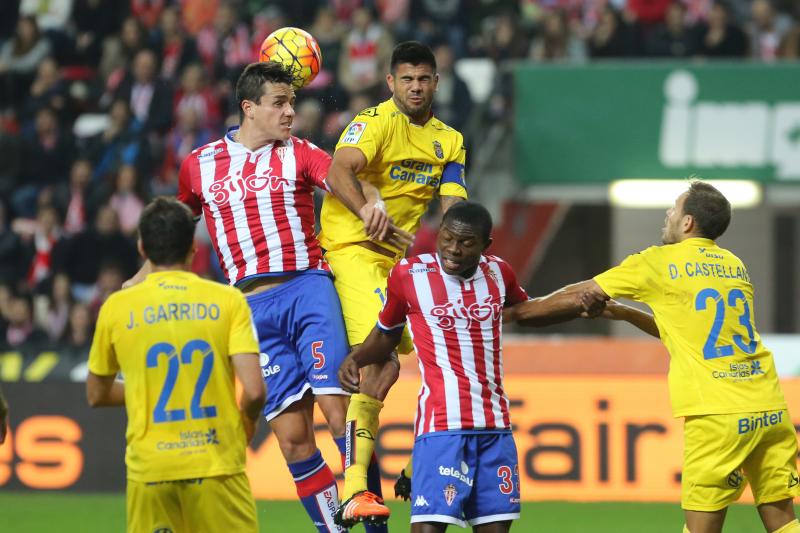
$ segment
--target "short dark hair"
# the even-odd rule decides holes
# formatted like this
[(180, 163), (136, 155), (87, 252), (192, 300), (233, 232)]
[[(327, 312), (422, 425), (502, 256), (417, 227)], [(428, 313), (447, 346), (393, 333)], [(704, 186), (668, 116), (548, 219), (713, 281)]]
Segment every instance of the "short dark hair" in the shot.
[(138, 228), (143, 250), (147, 258), (155, 265), (170, 265), (183, 263), (186, 259), (193, 244), (195, 225), (192, 213), (186, 205), (176, 199), (164, 197), (158, 197), (145, 207), (141, 215)]
[(731, 220), (731, 205), (725, 196), (717, 189), (708, 183), (698, 180), (692, 180), (683, 207), (683, 214), (691, 215), (694, 219), (699, 231), (704, 237), (715, 240), (725, 232)]
[(260, 105), (260, 99), (264, 93), (263, 85), (267, 82), (291, 85), (294, 79), (293, 75), (290, 69), (279, 63), (272, 61), (259, 62), (252, 63), (247, 66), (237, 80), (235, 92), (239, 110), (240, 121), (244, 116), (241, 105), (244, 100), (250, 100)]
[(488, 243), (490, 238), (493, 224), (489, 211), (482, 205), (474, 202), (464, 201), (455, 204), (448, 209), (443, 216), (442, 221), (442, 225), (451, 221), (457, 221), (470, 226), (476, 229), (483, 239), (484, 243)]
[(437, 67), (435, 57), (430, 47), (417, 41), (406, 41), (398, 44), (394, 49), (391, 57), (390, 66), (391, 73), (395, 74), (398, 64), (409, 63), (415, 66), (422, 64), (429, 65), (435, 73)]

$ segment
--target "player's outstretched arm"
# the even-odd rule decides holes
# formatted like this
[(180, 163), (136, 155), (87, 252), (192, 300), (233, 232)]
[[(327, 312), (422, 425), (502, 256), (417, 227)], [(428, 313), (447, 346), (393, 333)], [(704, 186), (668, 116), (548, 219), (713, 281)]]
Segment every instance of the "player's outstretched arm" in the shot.
[[(411, 245), (413, 241), (414, 235), (401, 229), (394, 225), (392, 218), (388, 214), (386, 210), (386, 205), (382, 198), (378, 189), (375, 185), (364, 180), (358, 180), (367, 201), (365, 208), (365, 212), (370, 205), (373, 212), (369, 216), (380, 216), (381, 212), (385, 217), (385, 224), (379, 229), (379, 233), (386, 233), (384, 241), (401, 249), (405, 249)], [(380, 213), (373, 213), (376, 211)]]
[(568, 321), (582, 316), (591, 317), (596, 316), (601, 313), (609, 298), (593, 279), (566, 286), (546, 296), (532, 299), (504, 309), (503, 316), (504, 322), (514, 322), (527, 327), (542, 327)]
[(242, 353), (231, 356), (234, 372), (242, 386), (242, 394), (240, 400), (240, 409), (248, 444), (253, 437), (266, 399), (266, 387), (262, 375), (258, 354), (252, 353)]
[(87, 376), (86, 385), (87, 401), (91, 407), (120, 406), (125, 406), (125, 392), (124, 383), (116, 379), (116, 375), (103, 376), (95, 374), (90, 371)]
[(599, 317), (615, 320), (623, 320), (633, 325), (642, 331), (656, 338), (660, 338), (660, 334), (653, 315), (631, 306), (620, 303), (614, 300), (609, 300)]
[(343, 388), (347, 391), (353, 393), (359, 392), (360, 378), (360, 368), (372, 364), (385, 362), (390, 360), (392, 354), (401, 341), (403, 327), (397, 328), (388, 332), (375, 327), (363, 343), (355, 347), (341, 364), (338, 373), (338, 378)]

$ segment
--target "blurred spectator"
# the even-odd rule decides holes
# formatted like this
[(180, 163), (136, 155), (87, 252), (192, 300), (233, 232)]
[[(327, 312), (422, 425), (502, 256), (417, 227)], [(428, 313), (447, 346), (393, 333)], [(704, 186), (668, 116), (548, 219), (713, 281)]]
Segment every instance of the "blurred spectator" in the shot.
[(73, 53), (70, 63), (95, 68), (99, 66), (105, 40), (118, 32), (122, 19), (122, 15), (119, 10), (119, 6), (106, 0), (75, 0), (72, 19), (74, 27)]
[(0, 110), (18, 106), (28, 89), (38, 65), (42, 60), (50, 54), (51, 48), (49, 41), (43, 37), (40, 32), (35, 18), (31, 16), (25, 16), (20, 18), (17, 24), (14, 38), (4, 43), (0, 49)]
[(5, 340), (8, 346), (15, 348), (23, 344), (41, 345), (47, 341), (47, 335), (40, 329), (36, 327), (33, 321), (32, 306), (30, 299), (27, 296), (18, 295), (10, 297), (6, 319), (7, 325)]
[(106, 87), (110, 92), (120, 83), (127, 67), (133, 60), (137, 53), (147, 45), (147, 37), (145, 28), (139, 20), (132, 16), (126, 18), (122, 23), (120, 33), (107, 39), (103, 42), (99, 71), (100, 80), (105, 80)]
[(30, 258), (27, 268), (26, 280), (30, 287), (36, 288), (52, 274), (52, 253), (55, 246), (61, 236), (60, 217), (56, 208), (50, 205), (40, 205), (34, 224), (23, 229), (21, 224), (14, 228), (22, 231), (29, 228), (30, 233), (22, 235), (23, 242), (28, 250), (26, 254)]
[(410, 9), (411, 25), (416, 26), (424, 25), (429, 20), (435, 30), (438, 38), (447, 40), (457, 58), (463, 57), (465, 53), (465, 27), (467, 8), (465, 0), (412, 0)]
[(292, 128), (292, 135), (306, 139), (319, 146), (323, 145), (322, 121), (324, 112), (323, 106), (315, 99), (308, 98), (304, 100), (296, 106), (296, 113)]
[(625, 12), (631, 17), (633, 21), (637, 22), (646, 26), (650, 26), (664, 21), (668, 7), (674, 0), (628, 0)]
[(107, 263), (100, 268), (97, 281), (93, 289), (89, 303), (89, 310), (92, 316), (96, 318), (102, 305), (108, 298), (113, 293), (121, 289), (123, 283), (129, 276), (124, 274), (119, 265), (115, 263)]
[(18, 233), (11, 230), (8, 224), (8, 215), (4, 204), (0, 201), (0, 286), (12, 286), (24, 277), (25, 267), (25, 251), (20, 237)]
[(108, 206), (102, 206), (98, 211), (94, 226), (65, 240), (59, 242), (53, 252), (54, 270), (68, 275), (73, 284), (73, 294), (77, 300), (86, 302), (91, 298), (98, 278), (101, 267), (111, 264), (118, 265), (124, 270), (126, 278), (131, 276), (137, 269), (137, 253), (135, 245), (120, 232), (117, 214)]
[(51, 341), (58, 341), (63, 336), (67, 326), (71, 307), (73, 303), (69, 278), (64, 274), (56, 274), (51, 280), (49, 293), (34, 296), (34, 321), (37, 327), (44, 331)]
[(53, 194), (53, 203), (64, 216), (63, 231), (66, 236), (71, 236), (84, 230), (87, 223), (91, 219), (96, 208), (97, 194), (90, 193), (89, 186), (92, 180), (92, 164), (88, 159), (80, 158), (73, 162), (70, 172), (69, 182), (56, 185)]
[(322, 146), (331, 150), (335, 146), (344, 129), (356, 115), (365, 109), (376, 104), (368, 94), (356, 94), (351, 97), (347, 108), (343, 111), (330, 113), (326, 118), (323, 127), (323, 142)]
[(88, 305), (80, 303), (74, 303), (69, 311), (68, 320), (64, 332), (60, 340), (68, 354), (73, 355), (75, 348), (86, 352), (91, 346), (94, 326), (94, 322), (91, 311)]
[(49, 107), (57, 112), (61, 121), (66, 122), (73, 117), (67, 115), (68, 90), (59, 66), (54, 59), (47, 57), (39, 63), (34, 80), (30, 87), (29, 93), (24, 106), (24, 110), (21, 119), (26, 120), (32, 119), (38, 109), (45, 107)]
[(190, 36), (197, 36), (201, 29), (212, 23), (216, 16), (219, 5), (219, 0), (179, 0), (180, 9), (183, 26)]
[(696, 38), (696, 31), (686, 23), (686, 8), (681, 0), (672, 0), (667, 9), (664, 22), (659, 24), (650, 32), (646, 47), (647, 54), (651, 56), (660, 57), (680, 58), (693, 56), (697, 53)]
[(175, 93), (174, 104), (175, 117), (178, 118), (183, 110), (189, 108), (194, 110), (200, 127), (209, 128), (216, 131), (221, 127), (222, 119), (222, 114), (219, 101), (217, 96), (208, 85), (206, 81), (207, 76), (199, 64), (190, 64), (183, 70), (180, 86)]
[(437, 72), (439, 77), (437, 90), (434, 94), (433, 109), (437, 117), (449, 126), (461, 131), (470, 115), (472, 100), (467, 85), (455, 71), (453, 50), (449, 44), (441, 44), (433, 48), (437, 66)]
[(11, 301), (14, 293), (13, 292), (10, 285), (0, 284), (0, 346), (6, 346), (6, 338), (8, 323), (8, 319)]
[(48, 107), (42, 107), (36, 113), (33, 131), (23, 136), (22, 157), (22, 171), (23, 185), (13, 194), (13, 206), (15, 214), (32, 218), (35, 210), (35, 201), (40, 191), (45, 187), (50, 187), (65, 181), (75, 153), (75, 145), (72, 136), (61, 128), (54, 110)]
[(752, 21), (750, 25), (751, 56), (764, 61), (774, 61), (778, 56), (780, 48), (785, 37), (792, 27), (791, 19), (785, 15), (776, 11), (770, 0), (752, 0), (751, 9)]
[(624, 22), (619, 12), (610, 6), (606, 6), (602, 11), (597, 25), (588, 40), (588, 45), (590, 57), (595, 58), (622, 57), (634, 55), (635, 51), (633, 31)]
[(188, 64), (199, 60), (194, 39), (188, 36), (181, 26), (180, 14), (176, 6), (165, 8), (161, 14), (159, 29), (155, 33), (155, 43), (161, 57), (161, 67), (160, 76), (166, 80), (176, 79)]
[(147, 166), (147, 146), (143, 138), (141, 124), (131, 115), (129, 104), (124, 100), (117, 100), (112, 103), (109, 113), (110, 124), (103, 132), (89, 139), (87, 152), (94, 165), (94, 179), (103, 178), (116, 172), (119, 167), (124, 164), (133, 164), (140, 168)]
[(146, 27), (151, 29), (155, 27), (168, 0), (130, 0), (130, 4), (131, 14), (142, 22)]
[(24, 17), (30, 16), (35, 17), (39, 28), (43, 31), (50, 31), (65, 32), (71, 15), (73, 0), (21, 0), (19, 10), (20, 15)]
[(532, 41), (530, 56), (534, 60), (542, 62), (571, 61), (578, 61), (584, 59), (586, 55), (583, 42), (571, 32), (566, 10), (554, 9), (546, 12), (542, 18), (541, 27), (539, 31)]
[(309, 31), (314, 36), (318, 43), (323, 54), (322, 70), (333, 74), (334, 76), (338, 71), (338, 64), (341, 51), (345, 28), (335, 16), (333, 9), (329, 6), (323, 5), (318, 10)]
[(143, 133), (157, 132), (163, 134), (168, 131), (172, 121), (172, 90), (168, 82), (157, 77), (158, 69), (158, 61), (155, 52), (149, 49), (142, 49), (135, 55), (132, 67), (117, 88), (114, 94), (115, 99), (121, 99), (128, 102), (133, 115), (143, 127)]
[(219, 136), (216, 132), (203, 125), (195, 107), (182, 107), (178, 114), (178, 123), (167, 138), (164, 162), (158, 179), (151, 184), (151, 192), (155, 195), (168, 195), (177, 193), (179, 169), (184, 159), (195, 149), (206, 144)]
[(121, 232), (129, 237), (134, 237), (136, 232), (139, 219), (146, 202), (144, 187), (139, 178), (135, 167), (131, 165), (123, 165), (117, 173), (113, 191), (109, 199), (108, 204), (118, 215)]
[(22, 169), (22, 152), (21, 148), (22, 144), (19, 136), (8, 131), (7, 128), (0, 128), (0, 202), (8, 206), (20, 180)]
[(729, 6), (727, 3), (718, 1), (713, 6), (709, 14), (707, 24), (700, 28), (698, 54), (712, 58), (735, 57), (746, 57), (748, 50), (747, 36), (742, 29), (732, 22)]
[(358, 92), (369, 92), (377, 97), (383, 84), (384, 76), (388, 69), (391, 55), (394, 44), (392, 37), (384, 26), (375, 21), (371, 10), (363, 6), (354, 11), (352, 20), (353, 28), (344, 36), (339, 64), (339, 83), (351, 94)]
[(517, 25), (516, 19), (510, 12), (505, 12), (484, 21), (482, 32), (485, 49), (481, 51), (496, 63), (500, 64), (506, 61), (526, 57), (529, 47), (526, 37)]
[(212, 23), (201, 30), (197, 38), (198, 51), (209, 72), (213, 73), (215, 80), (224, 81), (228, 85), (233, 86), (242, 68), (254, 60), (251, 47), (250, 32), (246, 25), (240, 21), (237, 11), (229, 2), (221, 2)]

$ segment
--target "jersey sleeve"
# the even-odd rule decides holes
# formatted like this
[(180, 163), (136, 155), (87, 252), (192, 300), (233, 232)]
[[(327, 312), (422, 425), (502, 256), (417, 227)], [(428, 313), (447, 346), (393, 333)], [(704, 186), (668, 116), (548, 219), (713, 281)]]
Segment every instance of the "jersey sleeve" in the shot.
[(463, 136), (459, 133), (454, 152), (451, 157), (451, 161), (445, 164), (442, 174), (439, 190), (440, 196), (454, 196), (466, 199), (468, 197), (466, 188), (465, 175), (466, 150), (463, 141)]
[(113, 344), (112, 335), (113, 323), (111, 305), (112, 300), (108, 300), (101, 308), (99, 313), (92, 344), (89, 355), (88, 366), (89, 371), (96, 375), (103, 376), (115, 375), (119, 372), (120, 368)]
[(302, 139), (297, 140), (298, 167), (304, 177), (313, 185), (328, 191), (326, 180), (331, 162), (331, 157), (325, 152), (309, 141)]
[(358, 114), (343, 132), (336, 146), (336, 151), (343, 147), (353, 147), (359, 149), (365, 156), (368, 163), (372, 161), (375, 156), (378, 152), (384, 140), (385, 134), (384, 130), (388, 122), (384, 120), (377, 114), (377, 108), (368, 108)]
[(377, 326), (379, 329), (387, 333), (405, 326), (409, 305), (404, 293), (402, 280), (403, 274), (398, 263), (391, 271), (387, 281), (386, 297), (383, 308), (379, 314)]
[(594, 281), (601, 287), (606, 294), (612, 298), (625, 298), (640, 302), (646, 286), (644, 279), (646, 266), (646, 258), (648, 250), (629, 256), (618, 265), (594, 277)]
[(245, 299), (244, 295), (235, 290), (232, 302), (230, 327), (228, 349), (228, 356), (233, 355), (247, 353), (260, 353), (255, 327), (252, 320), (251, 310)]
[(505, 286), (505, 299), (504, 306), (511, 306), (528, 300), (529, 296), (525, 290), (519, 285), (516, 275), (510, 265), (504, 261), (500, 261), (499, 263)]
[(181, 165), (179, 173), (179, 179), (177, 199), (188, 206), (191, 210), (196, 219), (200, 217), (202, 213), (202, 206), (198, 196), (192, 189), (191, 168), (195, 159), (192, 154), (184, 159)]

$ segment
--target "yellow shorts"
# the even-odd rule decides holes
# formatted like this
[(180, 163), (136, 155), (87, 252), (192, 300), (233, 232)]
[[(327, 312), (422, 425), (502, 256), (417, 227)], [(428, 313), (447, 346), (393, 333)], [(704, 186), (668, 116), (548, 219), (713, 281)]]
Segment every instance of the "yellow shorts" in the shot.
[(244, 532), (255, 532), (259, 531), (255, 505), (246, 473), (186, 480), (151, 483), (127, 480), (127, 533), (152, 533), (156, 531), (169, 531), (173, 533), (194, 532), (217, 532), (221, 533)]
[[(352, 245), (336, 250), (326, 252), (325, 257), (334, 272), (334, 284), (340, 300), (349, 342), (351, 346), (361, 344), (375, 326), (384, 302), (388, 275), (400, 257), (390, 258), (357, 245)], [(407, 327), (398, 348), (399, 353), (409, 353), (414, 350)]]
[(797, 453), (798, 449), (796, 432), (787, 410), (686, 417), (684, 428), (684, 468), (682, 478), (682, 507), (687, 510), (706, 511), (716, 511), (725, 508), (738, 499), (749, 481), (757, 505), (797, 497), (798, 490)]

